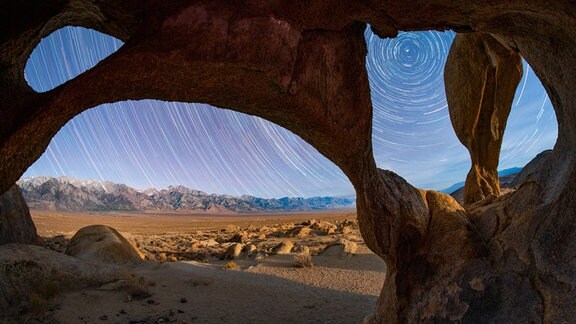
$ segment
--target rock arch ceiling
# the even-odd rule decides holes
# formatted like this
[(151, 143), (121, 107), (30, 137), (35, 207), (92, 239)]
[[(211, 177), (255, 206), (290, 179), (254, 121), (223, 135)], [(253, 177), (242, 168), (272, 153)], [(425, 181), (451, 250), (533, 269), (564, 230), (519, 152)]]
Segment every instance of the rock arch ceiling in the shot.
[[(260, 197), (348, 195), (353, 192), (350, 183), (337, 168), (306, 143), (282, 128), (258, 118), (227, 110), (215, 109), (205, 105), (146, 101), (132, 101), (105, 105), (78, 115), (58, 132), (41, 158), (27, 170), (23, 177), (39, 175), (68, 176), (116, 181), (141, 189), (152, 187), (160, 188), (177, 183), (211, 192), (254, 195)], [(417, 187), (432, 189), (443, 189), (463, 179), (469, 167), (468, 155), (455, 136), (450, 123), (444, 91), (443, 69), (455, 33), (430, 31), (424, 32), (400, 33), (398, 37), (382, 40), (368, 28), (365, 33), (368, 50), (366, 65), (371, 88), (371, 96), (374, 109), (372, 142), (377, 166), (395, 171)], [(82, 27), (65, 27), (43, 39), (28, 60), (25, 71), (26, 80), (35, 91), (43, 92), (53, 89), (89, 69), (121, 47), (123, 43), (115, 38)], [(501, 169), (525, 164), (539, 152), (552, 147), (556, 137), (554, 113), (544, 90), (525, 62), (526, 73), (518, 90), (511, 116), (503, 144)]]
[[(366, 243), (387, 262), (389, 269), (373, 322), (412, 320), (529, 321), (570, 321), (574, 314), (576, 266), (570, 247), (576, 239), (574, 204), (575, 99), (570, 88), (576, 82), (575, 22), (573, 2), (509, 1), (487, 4), (483, 1), (351, 2), (316, 1), (308, 3), (248, 1), (244, 3), (151, 1), (86, 2), (82, 1), (3, 2), (0, 47), (0, 153), (0, 191), (5, 191), (42, 152), (58, 129), (79, 112), (105, 102), (146, 98), (190, 102), (204, 102), (264, 117), (295, 132), (340, 167), (352, 182), (358, 194), (358, 218)], [(380, 37), (395, 36), (398, 30), (452, 29), (458, 32), (484, 32), (510, 51), (519, 51), (543, 82), (558, 116), (558, 140), (553, 153), (529, 183), (522, 185), (514, 195), (483, 202), (490, 208), (464, 210), (439, 193), (419, 191), (392, 173), (376, 169), (371, 144), (372, 111), (364, 60), (366, 49), (363, 40), (364, 22), (369, 22)], [(127, 45), (86, 73), (44, 94), (35, 93), (25, 83), (23, 73), (25, 61), (41, 37), (65, 25), (80, 25), (104, 32), (124, 40)], [(487, 307), (485, 300), (500, 300), (498, 307)], [(482, 285), (470, 284), (475, 277)], [(508, 224), (504, 229), (493, 224)]]

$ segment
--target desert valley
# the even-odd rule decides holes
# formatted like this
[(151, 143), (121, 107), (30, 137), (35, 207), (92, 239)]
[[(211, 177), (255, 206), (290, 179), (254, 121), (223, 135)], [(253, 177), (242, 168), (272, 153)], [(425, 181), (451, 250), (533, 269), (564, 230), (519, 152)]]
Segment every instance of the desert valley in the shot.
[(128, 265), (129, 277), (103, 286), (66, 292), (56, 291), (51, 296), (39, 296), (35, 309), (23, 317), (27, 322), (46, 323), (58, 322), (95, 323), (343, 323), (361, 322), (371, 311), (384, 281), (385, 266), (382, 260), (367, 249), (360, 235), (354, 211), (337, 211), (247, 214), (241, 215), (223, 215), (119, 212), (109, 213), (78, 213), (32, 210), (32, 216), (45, 247), (63, 253), (74, 234), (81, 228), (95, 224), (102, 224), (117, 229), (142, 255), (144, 261), (119, 262)]

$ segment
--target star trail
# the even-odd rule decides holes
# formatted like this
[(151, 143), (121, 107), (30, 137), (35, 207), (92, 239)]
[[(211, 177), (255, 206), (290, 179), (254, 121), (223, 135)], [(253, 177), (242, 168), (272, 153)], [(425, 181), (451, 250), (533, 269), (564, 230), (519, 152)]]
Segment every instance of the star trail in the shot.
[[(44, 155), (25, 172), (24, 177), (45, 176), (69, 176), (83, 179), (108, 180), (142, 189), (151, 187), (160, 188), (179, 184), (211, 193), (246, 194), (267, 198), (289, 196), (336, 196), (353, 194), (353, 188), (342, 172), (302, 139), (281, 127), (260, 118), (196, 103), (191, 104), (144, 100), (106, 104), (86, 111), (67, 123), (52, 140)], [(365, 34), (369, 52), (366, 65), (368, 71), (374, 108), (373, 135), (374, 154), (379, 167), (395, 171), (417, 186), (432, 189), (442, 189), (464, 180), (470, 166), (467, 152), (457, 139), (450, 124), (443, 84), (443, 69), (450, 46), (455, 34), (451, 32), (424, 32), (402, 33), (395, 39), (379, 39), (368, 30)], [(37, 92), (47, 91), (71, 79), (90, 68), (123, 45), (118, 39), (79, 27), (67, 27), (56, 32), (43, 40), (30, 57), (25, 72), (27, 81)], [(539, 80), (525, 62), (525, 73), (518, 89), (504, 138), (500, 165), (501, 169), (524, 165), (541, 151), (554, 145), (557, 133), (556, 119), (550, 102)]]

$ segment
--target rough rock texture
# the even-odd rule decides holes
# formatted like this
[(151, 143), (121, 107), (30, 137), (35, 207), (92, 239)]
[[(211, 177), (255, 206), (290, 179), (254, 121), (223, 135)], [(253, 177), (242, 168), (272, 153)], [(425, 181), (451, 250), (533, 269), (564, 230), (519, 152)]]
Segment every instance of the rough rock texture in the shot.
[(522, 169), (522, 171), (512, 180), (511, 186), (517, 187), (524, 183), (524, 182), (539, 178), (537, 173), (542, 166), (552, 154), (553, 150), (547, 150), (540, 153)]
[(451, 121), (456, 134), (463, 145), (467, 147), (471, 158), (472, 166), (467, 176), (464, 192), (464, 204), (467, 205), (482, 200), (491, 195), (500, 196), (500, 187), (497, 170), (504, 131), (514, 97), (516, 89), (522, 75), (522, 61), (518, 51), (505, 46), (493, 37), (483, 33), (473, 33), (471, 34), (458, 34), (454, 40), (446, 63), (444, 79), (447, 98)]
[(131, 274), (126, 271), (115, 266), (91, 263), (37, 246), (18, 244), (7, 244), (0, 247), (0, 313), (4, 319), (12, 315), (17, 315), (21, 311), (25, 310), (33, 293), (46, 298), (68, 289), (97, 286), (118, 280), (130, 279)]
[(238, 257), (241, 253), (243, 249), (244, 245), (240, 243), (235, 243), (231, 245), (227, 248), (227, 249), (224, 256), (224, 259), (234, 259)]
[(272, 252), (276, 254), (290, 254), (294, 246), (294, 243), (291, 241), (284, 241), (280, 243), (275, 247), (273, 248)]
[(33, 222), (28, 207), (17, 185), (13, 185), (10, 189), (0, 196), (0, 244), (13, 243), (35, 244), (39, 243), (39, 238), (37, 235), (36, 228)]
[(117, 231), (113, 228), (103, 225), (91, 225), (81, 229), (73, 236), (68, 245), (65, 254), (89, 261), (109, 263), (137, 263), (144, 259), (142, 253)]
[(357, 243), (349, 241), (344, 239), (340, 239), (339, 241), (333, 244), (328, 245), (319, 255), (326, 256), (333, 256), (344, 257), (351, 256), (356, 253), (357, 247)]
[[(387, 262), (387, 275), (376, 312), (368, 321), (386, 323), (461, 320), (465, 322), (571, 322), (576, 315), (576, 126), (576, 50), (576, 19), (573, 1), (508, 0), (498, 1), (397, 0), (339, 1), (321, 0), (309, 2), (204, 0), (189, 2), (169, 0), (128, 0), (92, 1), (31, 0), (1, 2), (0, 12), (0, 192), (7, 191), (44, 150), (59, 128), (80, 112), (100, 104), (124, 100), (152, 99), (206, 103), (266, 118), (296, 133), (341, 168), (356, 189), (359, 227), (368, 246)], [(372, 108), (365, 64), (366, 51), (364, 32), (367, 22), (379, 37), (394, 37), (398, 30), (450, 29), (463, 33), (479, 32), (489, 35), (526, 59), (542, 82), (555, 109), (558, 121), (558, 139), (553, 151), (532, 178), (515, 192), (498, 198), (491, 196), (464, 211), (450, 196), (418, 190), (393, 173), (378, 170), (372, 154), (371, 139)], [(26, 83), (23, 70), (27, 59), (41, 38), (66, 25), (86, 26), (114, 36), (126, 42), (122, 48), (85, 73), (52, 90), (37, 94)], [(504, 125), (497, 119), (488, 124), (500, 134)], [(467, 88), (477, 84), (472, 75), (461, 83)], [(487, 150), (486, 158), (498, 152), (483, 146), (472, 152)], [(477, 159), (479, 167), (486, 161)]]

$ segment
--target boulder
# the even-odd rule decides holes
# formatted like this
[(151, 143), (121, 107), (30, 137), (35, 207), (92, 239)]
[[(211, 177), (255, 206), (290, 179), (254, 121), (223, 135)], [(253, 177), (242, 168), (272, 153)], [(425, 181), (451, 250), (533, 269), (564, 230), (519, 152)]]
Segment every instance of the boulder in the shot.
[(17, 185), (13, 185), (7, 192), (0, 196), (0, 244), (13, 243), (37, 244), (41, 241), (37, 234), (36, 228), (33, 222), (27, 205)]
[(252, 256), (257, 250), (257, 246), (253, 244), (248, 244), (244, 246), (242, 250), (242, 253), (246, 254), (246, 256)]
[(249, 240), (249, 238), (246, 232), (241, 232), (233, 235), (228, 241), (228, 242), (245, 243)]
[(79, 258), (84, 260), (108, 263), (132, 263), (142, 261), (144, 258), (141, 252), (136, 248), (117, 231), (110, 227), (103, 225), (92, 225), (80, 229), (72, 238), (65, 252), (65, 254)]
[(298, 226), (300, 227), (295, 227), (295, 228), (291, 230), (289, 236), (292, 237), (302, 238), (307, 236), (311, 234), (312, 230), (310, 227), (306, 226)]
[(278, 254), (289, 254), (294, 246), (293, 242), (289, 241), (284, 241), (282, 242), (273, 248), (272, 252)]
[(227, 249), (224, 256), (224, 259), (234, 259), (238, 257), (241, 253), (244, 246), (243, 244), (239, 243), (235, 243), (231, 245), (227, 248)]
[(358, 247), (356, 243), (343, 239), (341, 239), (337, 242), (329, 245), (319, 254), (322, 256), (331, 256), (344, 257), (348, 257), (356, 253)]

